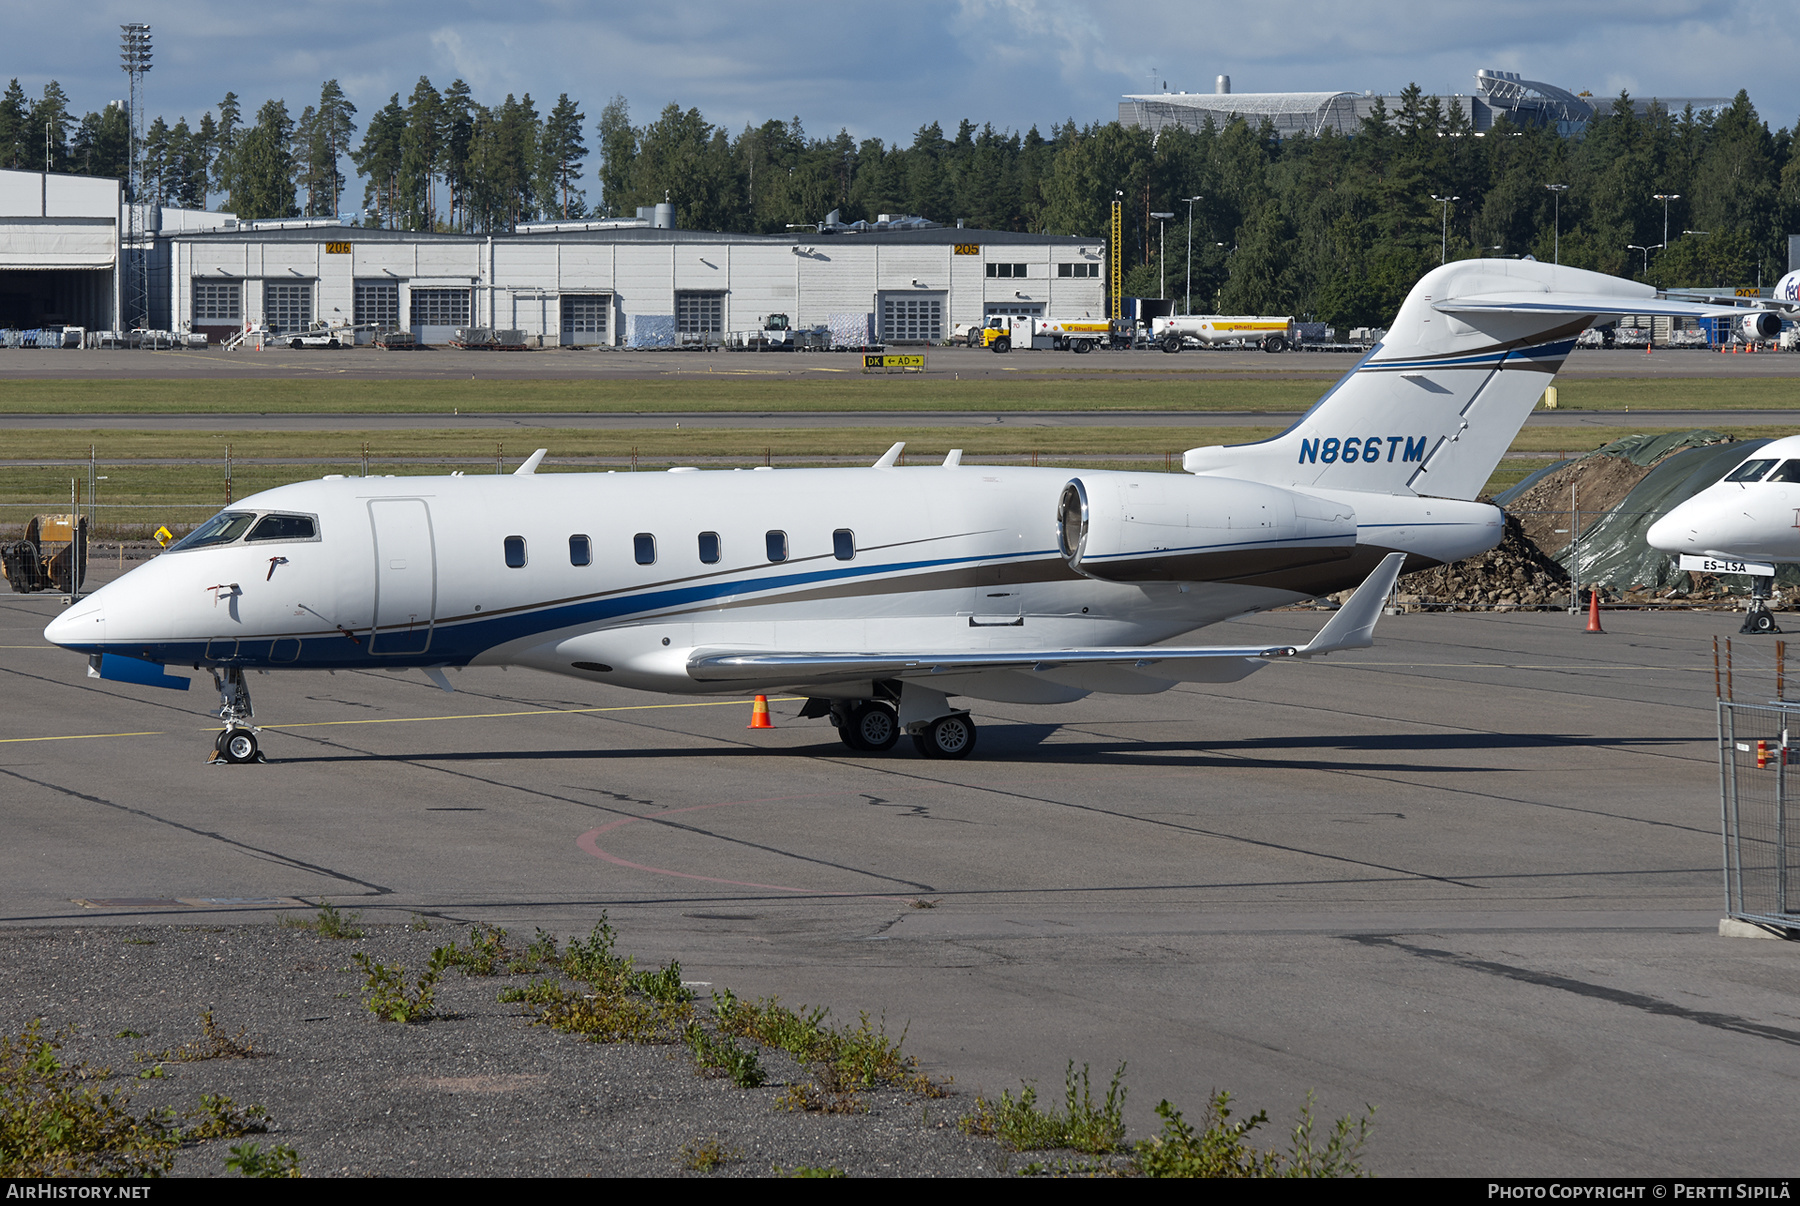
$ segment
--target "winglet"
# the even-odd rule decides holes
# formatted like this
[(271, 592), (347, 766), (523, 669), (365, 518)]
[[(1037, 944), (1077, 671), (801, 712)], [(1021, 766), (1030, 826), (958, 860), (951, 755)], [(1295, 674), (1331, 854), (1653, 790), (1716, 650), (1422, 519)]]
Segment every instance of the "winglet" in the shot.
[(950, 450), (943, 463), (943, 468), (953, 468), (960, 467), (963, 449), (956, 448)]
[(894, 444), (871, 466), (876, 469), (893, 468), (905, 446), (905, 441), (901, 441)]
[(526, 476), (533, 475), (543, 460), (547, 452), (545, 448), (538, 449), (515, 470), (513, 476)]
[(1395, 552), (1387, 555), (1310, 643), (1296, 651), (1297, 656), (1306, 657), (1346, 649), (1370, 647), (1373, 643), (1373, 630), (1388, 596), (1393, 588), (1405, 559), (1405, 553)]

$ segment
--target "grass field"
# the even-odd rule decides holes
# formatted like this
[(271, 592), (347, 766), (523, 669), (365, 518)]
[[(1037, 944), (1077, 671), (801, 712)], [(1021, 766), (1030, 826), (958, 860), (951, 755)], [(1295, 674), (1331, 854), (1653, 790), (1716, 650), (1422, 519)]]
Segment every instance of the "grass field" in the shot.
[[(370, 381), (323, 377), (240, 380), (31, 380), (7, 382), (0, 392), (0, 414), (110, 414), (403, 413), (454, 415), (459, 411), (512, 413), (813, 412), (864, 410), (1021, 412), (1037, 410), (1296, 411), (1307, 409), (1330, 385), (1318, 379), (1224, 379), (1211, 372), (1179, 372), (1151, 377), (1044, 379), (1030, 372), (1002, 379), (958, 380), (946, 374), (864, 377), (853, 372), (827, 379), (762, 380), (733, 375), (575, 381)], [(1559, 385), (1561, 408), (1578, 410), (1677, 409), (1800, 409), (1800, 379), (1694, 377), (1643, 379), (1565, 379)]]

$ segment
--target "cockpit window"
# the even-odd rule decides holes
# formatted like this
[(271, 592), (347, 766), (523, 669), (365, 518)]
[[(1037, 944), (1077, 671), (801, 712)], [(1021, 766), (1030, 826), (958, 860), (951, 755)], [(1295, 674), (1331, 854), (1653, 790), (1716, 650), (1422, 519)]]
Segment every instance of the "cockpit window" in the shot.
[(1792, 459), (1785, 461), (1772, 473), (1765, 480), (1769, 482), (1778, 482), (1789, 483), (1800, 482), (1800, 460)]
[(1760, 480), (1769, 469), (1777, 463), (1775, 459), (1755, 459), (1744, 462), (1723, 479), (1729, 482), (1751, 482)]
[(312, 540), (317, 538), (316, 520), (311, 516), (299, 515), (269, 514), (258, 521), (247, 537), (247, 541), (277, 541)]
[(234, 512), (229, 511), (218, 514), (170, 548), (170, 552), (229, 543), (238, 539), (249, 529), (256, 517), (254, 512)]

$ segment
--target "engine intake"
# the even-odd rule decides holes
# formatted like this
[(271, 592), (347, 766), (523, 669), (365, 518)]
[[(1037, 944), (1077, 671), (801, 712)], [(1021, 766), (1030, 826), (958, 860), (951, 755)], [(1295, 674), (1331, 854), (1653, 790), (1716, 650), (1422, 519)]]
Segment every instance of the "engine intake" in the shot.
[(1752, 341), (1775, 338), (1780, 334), (1781, 324), (1779, 317), (1770, 311), (1762, 310), (1742, 315), (1735, 325), (1740, 337), (1747, 341)]
[(1099, 580), (1122, 582), (1230, 580), (1348, 559), (1356, 546), (1356, 518), (1348, 505), (1260, 483), (1218, 477), (1108, 474), (1103, 477), (1071, 479), (1062, 491), (1057, 508), (1058, 542), (1065, 560), (1077, 573)]

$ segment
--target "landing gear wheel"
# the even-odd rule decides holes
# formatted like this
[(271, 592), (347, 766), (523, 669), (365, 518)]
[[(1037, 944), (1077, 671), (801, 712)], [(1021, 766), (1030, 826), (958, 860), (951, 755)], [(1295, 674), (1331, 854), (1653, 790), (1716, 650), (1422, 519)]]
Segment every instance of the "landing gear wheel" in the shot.
[(234, 728), (223, 731), (217, 741), (215, 746), (218, 757), (225, 762), (233, 764), (247, 764), (259, 760), (259, 746), (254, 734), (250, 729)]
[(893, 748), (900, 734), (897, 714), (891, 706), (882, 701), (865, 701), (851, 710), (840, 729), (840, 736), (846, 745), (859, 752), (880, 752)]
[(1780, 634), (1781, 630), (1777, 627), (1774, 615), (1758, 602), (1748, 613), (1740, 630), (1740, 634), (1752, 634), (1771, 635)]
[(913, 744), (920, 755), (930, 759), (962, 759), (972, 752), (976, 744), (976, 727), (968, 713), (955, 713), (932, 722), (923, 730), (912, 735)]
[(1169, 334), (1162, 342), (1162, 350), (1166, 353), (1179, 353), (1182, 349), (1182, 337), (1177, 334)]

